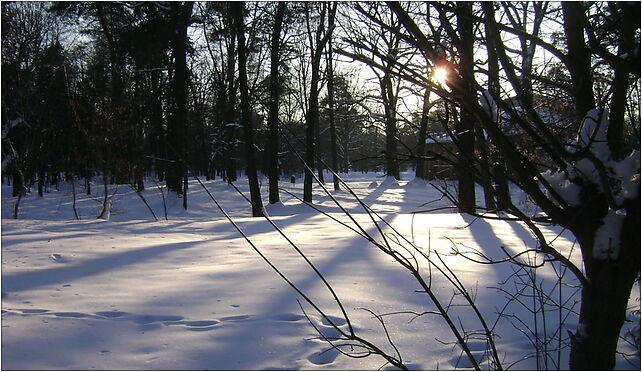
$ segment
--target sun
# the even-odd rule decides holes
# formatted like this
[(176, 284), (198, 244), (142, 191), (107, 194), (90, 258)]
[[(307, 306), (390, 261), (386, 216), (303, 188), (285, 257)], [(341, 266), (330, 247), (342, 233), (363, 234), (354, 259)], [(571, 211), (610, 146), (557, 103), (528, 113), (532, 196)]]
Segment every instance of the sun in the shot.
[(442, 67), (434, 67), (432, 70), (432, 80), (443, 88), (447, 88), (448, 87), (447, 83), (448, 77), (448, 71), (446, 68)]

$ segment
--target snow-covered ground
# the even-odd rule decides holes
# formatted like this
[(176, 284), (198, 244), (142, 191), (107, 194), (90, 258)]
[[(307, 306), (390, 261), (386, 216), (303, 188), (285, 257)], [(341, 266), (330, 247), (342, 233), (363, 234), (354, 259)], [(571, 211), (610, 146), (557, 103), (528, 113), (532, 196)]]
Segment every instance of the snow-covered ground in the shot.
[[(306, 318), (296, 300), (302, 300), (243, 239), (194, 180), (190, 182), (187, 211), (182, 210), (180, 199), (167, 199), (168, 220), (164, 219), (161, 191), (150, 182), (143, 195), (160, 221), (155, 221), (147, 207), (128, 186), (111, 187), (112, 208), (109, 220), (96, 220), (102, 200), (102, 185), (97, 181), (88, 197), (79, 183), (76, 187), (79, 221), (73, 219), (71, 187), (64, 185), (40, 198), (34, 191), (21, 201), (18, 220), (12, 220), (14, 199), (8, 185), (2, 184), (2, 368), (50, 370), (81, 369), (139, 370), (378, 369), (385, 363), (379, 356), (353, 360), (330, 348)], [(354, 232), (297, 200), (286, 192), (281, 192), (283, 204), (266, 207), (273, 221), (305, 253), (337, 292), (358, 335), (394, 354), (379, 321), (363, 308), (383, 315), (390, 336), (406, 364), (413, 369), (450, 369), (470, 367), (443, 319), (435, 315), (412, 315), (436, 309), (409, 272)], [(443, 259), (475, 297), (477, 305), (492, 326), (502, 308), (504, 316), (495, 327), (498, 352), (506, 367), (535, 370), (538, 366), (531, 330), (542, 338), (555, 338), (559, 316), (564, 317), (562, 336), (576, 329), (578, 305), (577, 283), (568, 272), (559, 287), (555, 273), (559, 266), (520, 271), (512, 264), (480, 265), (455, 256)], [(536, 245), (526, 226), (512, 221), (481, 220), (442, 209), (439, 213), (411, 213), (450, 205), (431, 187), (419, 181), (389, 181), (376, 174), (351, 174), (344, 176), (358, 195), (403, 235), (425, 251), (447, 253), (456, 245), (461, 250), (478, 249), (494, 259), (504, 256), (500, 246), (513, 253)], [(307, 294), (343, 328), (347, 327), (338, 307), (315, 273), (265, 219), (251, 217), (245, 200), (221, 179), (204, 183), (253, 243), (297, 286)], [(561, 289), (565, 308), (543, 313), (520, 281), (534, 273), (533, 281), (557, 298)], [(368, 233), (381, 240), (369, 217), (347, 191), (331, 193), (349, 210)], [(482, 329), (469, 308), (457, 297), (449, 308), (457, 324), (470, 332)], [(557, 249), (568, 254), (573, 248), (573, 237), (556, 226), (542, 228)], [(550, 358), (539, 358), (542, 367), (566, 369), (568, 349), (557, 355), (557, 340), (546, 345)], [(314, 192), (315, 205), (338, 220), (349, 221), (318, 186)], [(454, 291), (444, 277), (432, 269), (432, 288), (440, 300), (447, 305)], [(302, 301), (312, 323), (327, 337), (337, 336), (337, 331)], [(488, 360), (487, 346), (478, 334), (469, 333), (469, 347), (482, 363)], [(618, 356), (618, 369), (640, 369), (639, 355), (630, 362)], [(283, 181), (282, 188), (302, 197), (302, 179), (293, 184)], [(521, 293), (522, 306), (515, 300), (505, 308), (509, 294)], [(399, 237), (386, 227), (387, 237), (394, 247)], [(639, 309), (639, 286), (632, 296), (631, 305)], [(523, 195), (514, 193), (518, 202), (531, 209)], [(621, 351), (631, 353), (634, 349), (622, 341)], [(243, 178), (236, 184), (246, 193), (247, 185)], [(263, 181), (262, 192), (267, 196), (267, 181)], [(639, 323), (639, 313), (628, 317)], [(428, 278), (425, 262), (420, 271)], [(577, 261), (577, 248), (570, 256)]]

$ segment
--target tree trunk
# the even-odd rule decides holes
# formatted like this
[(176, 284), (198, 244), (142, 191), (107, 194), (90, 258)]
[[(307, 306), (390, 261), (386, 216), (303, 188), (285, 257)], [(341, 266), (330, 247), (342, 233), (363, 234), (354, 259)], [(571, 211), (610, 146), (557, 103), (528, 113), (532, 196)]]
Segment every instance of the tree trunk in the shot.
[(625, 320), (627, 305), (631, 290), (639, 271), (624, 269), (626, 263), (601, 262), (600, 267), (591, 278), (591, 284), (583, 289), (578, 330), (571, 338), (570, 370), (612, 370), (615, 366), (616, 351), (620, 332)]
[[(330, 34), (322, 38), (322, 34), (324, 30), (324, 22), (327, 4), (323, 3), (319, 24), (315, 33), (315, 48), (312, 52), (311, 75), (309, 105), (308, 113), (306, 119), (306, 147), (304, 159), (306, 163), (304, 182), (304, 194), (303, 201), (312, 203), (312, 186), (313, 174), (315, 167), (315, 157), (317, 141), (315, 138), (315, 130), (318, 125), (319, 116), (318, 87), (320, 79), (320, 62), (325, 43), (329, 38)], [(329, 27), (332, 27), (336, 10), (336, 6), (331, 6), (331, 11), (329, 12), (328, 21)], [(306, 17), (309, 17), (309, 6), (307, 12)]]
[(476, 143), (479, 155), (479, 164), (478, 164), (480, 171), (480, 183), (483, 187), (485, 207), (488, 210), (495, 210), (497, 208), (494, 197), (496, 193), (492, 185), (492, 169), (489, 160), (489, 153), (487, 144), (483, 129), (481, 126), (476, 126), (475, 130), (476, 138)]
[(278, 124), (280, 89), (279, 72), (279, 60), (281, 29), (286, 6), (286, 2), (279, 2), (275, 16), (271, 42), (270, 98), (268, 117), (268, 141), (267, 145), (268, 155), (269, 196), (269, 203), (272, 204), (279, 202), (278, 182), (279, 176), (278, 154), (279, 150)]
[[(315, 121), (318, 120), (318, 104), (312, 104), (313, 100), (318, 101), (318, 97), (316, 92), (318, 83), (318, 71), (315, 74), (315, 67), (313, 63), (310, 101), (308, 113), (306, 120), (306, 148), (304, 158), (306, 164), (304, 180), (304, 193), (303, 200), (308, 203), (312, 203), (312, 189), (314, 165), (315, 143), (314, 137), (315, 133)], [(316, 68), (318, 70), (318, 65)]]
[(333, 181), (334, 191), (340, 190), (339, 180), (337, 176), (339, 171), (337, 157), (337, 143), (336, 128), (334, 106), (334, 86), (333, 59), (332, 39), (328, 40), (327, 65), (328, 81), (327, 85), (328, 93), (329, 116), (331, 149), (331, 166), (334, 173), (333, 176)]
[[(512, 203), (506, 172), (505, 162), (497, 147), (493, 142), (492, 138), (488, 138), (488, 142), (490, 169), (495, 185), (496, 199), (496, 208), (499, 210), (507, 210)], [(499, 73), (500, 73), (498, 56), (496, 51), (492, 45), (487, 48), (488, 58), (488, 90), (493, 100), (499, 96)], [(499, 112), (493, 113), (491, 108), (492, 118), (498, 127), (501, 127)], [(492, 32), (486, 27), (486, 37), (488, 41), (492, 38)], [(497, 104), (493, 102), (488, 102), (489, 109)], [(489, 22), (495, 21), (489, 18)], [(491, 16), (488, 13), (487, 17)]]
[(420, 128), (418, 137), (418, 141), (416, 153), (417, 158), (416, 160), (415, 177), (421, 179), (426, 179), (426, 173), (425, 166), (426, 160), (422, 159), (425, 154), (425, 145), (427, 137), (428, 116), (428, 112), (430, 107), (429, 102), (430, 94), (430, 90), (426, 89), (423, 99), (422, 114), (420, 124)]
[[(624, 140), (624, 120), (627, 102), (628, 87), (630, 86), (629, 77), (631, 70), (631, 64), (624, 61), (619, 61), (613, 65), (614, 75), (612, 90), (613, 94), (611, 100), (609, 122), (609, 128), (607, 134), (609, 148), (614, 159), (620, 160), (628, 154), (631, 150), (626, 148)], [(618, 55), (636, 55), (636, 45), (635, 36), (640, 24), (640, 3), (636, 3), (616, 2), (612, 7), (617, 9), (620, 17), (619, 28), (620, 36), (618, 48)]]
[[(465, 109), (461, 109), (458, 123), (456, 127), (459, 151), (457, 171), (458, 179), (458, 209), (460, 213), (474, 213), (476, 209), (475, 202), (475, 186), (473, 174), (470, 167), (474, 162), (475, 137), (474, 128), (474, 117)], [(462, 88), (471, 93), (476, 92), (473, 83), (474, 76), (473, 67), (473, 45), (474, 39), (472, 17), (472, 3), (457, 3), (457, 24), (461, 43), (458, 47), (458, 51), (460, 56), (460, 72), (462, 76), (462, 80), (466, 86)]]
[(225, 154), (224, 164), (225, 172), (225, 177), (228, 183), (233, 182), (237, 180), (235, 156), (236, 158), (236, 143), (235, 128), (232, 124), (235, 120), (236, 92), (234, 72), (235, 74), (236, 54), (235, 48), (236, 44), (236, 34), (232, 33), (228, 47), (227, 54), (227, 90), (226, 94), (227, 102), (225, 114), (224, 126), (224, 140), (225, 146), (224, 150)]
[(458, 146), (458, 156), (456, 170), (458, 185), (458, 209), (459, 213), (474, 213), (476, 210), (475, 187), (474, 177), (470, 167), (473, 163), (474, 155), (474, 131), (473, 122), (474, 118), (464, 110), (462, 108), (456, 127)]
[(16, 197), (21, 196), (25, 194), (24, 177), (22, 172), (19, 170), (15, 170), (13, 173), (12, 195), (14, 197)]
[(72, 190), (72, 209), (74, 213), (74, 217), (76, 220), (80, 220), (80, 218), (77, 211), (76, 204), (76, 198), (75, 181), (75, 177), (72, 176), (70, 182), (71, 182)]
[(163, 182), (165, 178), (165, 172), (167, 168), (167, 164), (165, 160), (161, 160), (167, 158), (165, 129), (163, 123), (163, 114), (161, 84), (162, 82), (160, 72), (156, 71), (152, 73), (151, 84), (152, 96), (150, 106), (151, 113), (150, 114), (155, 134), (155, 138), (153, 138), (154, 146), (154, 154), (157, 159), (154, 159), (155, 168), (158, 181)]
[(568, 55), (573, 57), (567, 59), (567, 64), (571, 77), (573, 94), (575, 98), (575, 104), (577, 118), (580, 119), (590, 110), (596, 107), (593, 92), (593, 84), (591, 60), (591, 52), (584, 40), (584, 29), (582, 20), (585, 18), (582, 2), (562, 2), (563, 17), (565, 34), (568, 47)]
[(187, 60), (187, 44), (188, 40), (187, 29), (189, 25), (193, 6), (193, 2), (171, 2), (170, 9), (175, 28), (172, 40), (172, 53), (174, 60), (174, 72), (172, 88), (173, 97), (167, 131), (168, 137), (168, 153), (170, 160), (167, 168), (166, 179), (167, 188), (180, 196), (183, 192), (183, 179), (186, 173), (186, 153), (185, 148), (187, 120), (188, 73)]
[(97, 219), (101, 219), (105, 218), (105, 215), (108, 211), (108, 178), (109, 180), (108, 172), (106, 166), (104, 166), (103, 173), (103, 200), (101, 210), (96, 218)]
[[(315, 155), (317, 169), (318, 179), (321, 184), (325, 184), (324, 176), (323, 171), (323, 165), (321, 155), (321, 146), (320, 123), (318, 117), (315, 121), (315, 151), (316, 157)], [(317, 111), (317, 117), (318, 115), (318, 109)]]
[(85, 183), (86, 193), (87, 195), (91, 195), (91, 174), (88, 174), (85, 178)]
[(385, 156), (386, 176), (393, 177), (397, 180), (400, 180), (399, 167), (396, 159), (397, 149), (397, 137), (396, 110), (397, 98), (395, 94), (391, 77), (389, 71), (384, 71), (384, 76), (380, 79), (381, 92), (384, 106), (385, 128), (386, 141), (385, 152)]
[(252, 213), (253, 217), (259, 217), (263, 216), (263, 207), (257, 175), (256, 162), (254, 154), (253, 126), (249, 98), (249, 90), (247, 80), (245, 35), (243, 14), (244, 2), (234, 2), (232, 5), (238, 42), (239, 85), (241, 100), (242, 122), (245, 140), (246, 168), (250, 191), (250, 197), (252, 204)]
[(44, 183), (45, 173), (44, 169), (40, 169), (38, 173), (38, 195), (39, 197), (43, 197), (44, 189)]
[(597, 259), (594, 253), (596, 243), (595, 234), (603, 218), (598, 217), (604, 213), (596, 213), (599, 203), (583, 207), (590, 211), (577, 219), (576, 225), (570, 227), (577, 238), (582, 250), (588, 283), (583, 287), (578, 330), (571, 337), (571, 345), (570, 368), (574, 370), (612, 370), (615, 366), (616, 351), (620, 333), (626, 317), (628, 300), (633, 286), (640, 272), (640, 241), (639, 227), (641, 223), (640, 216), (640, 197), (625, 201), (626, 216), (619, 233), (619, 248), (617, 256), (606, 259)]

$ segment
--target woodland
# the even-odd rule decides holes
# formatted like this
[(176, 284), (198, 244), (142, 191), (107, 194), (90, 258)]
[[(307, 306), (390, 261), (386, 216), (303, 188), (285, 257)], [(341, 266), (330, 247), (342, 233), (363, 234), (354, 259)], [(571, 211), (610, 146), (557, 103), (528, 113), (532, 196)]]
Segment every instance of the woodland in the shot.
[[(607, 370), (640, 367), (640, 2), (195, 2), (2, 2), (2, 184), (3, 324), (16, 327), (34, 317), (57, 319), (77, 331), (80, 323), (130, 319), (144, 332), (164, 332), (180, 345), (174, 326), (215, 332), (229, 321), (233, 328), (262, 310), (205, 320), (187, 320), (191, 315), (156, 317), (135, 313), (136, 305), (123, 301), (124, 311), (99, 311), (95, 300), (53, 313), (54, 299), (37, 306), (45, 300), (38, 290), (76, 278), (116, 303), (118, 296), (98, 285), (117, 277), (119, 268), (139, 261), (127, 239), (159, 247), (161, 234), (173, 240), (162, 254), (177, 254), (187, 239), (210, 235), (217, 246), (227, 245), (246, 262), (235, 278), (221, 281), (231, 288), (258, 264), (275, 282), (290, 288), (292, 309), (264, 319), (301, 323), (326, 349), (307, 358), (291, 356), (268, 365), (273, 349), (245, 358), (247, 364), (229, 364), (198, 356), (199, 363), (168, 361), (150, 366), (161, 369), (377, 369), (373, 364), (335, 364), (335, 357), (359, 363), (374, 358), (387, 369), (427, 369), (462, 368)], [(415, 297), (407, 295), (388, 307), (383, 288), (363, 291), (382, 297), (365, 303), (346, 283), (377, 280), (356, 252), (345, 256), (353, 265), (341, 280), (320, 268), (334, 247), (341, 252), (354, 245), (387, 261), (380, 274), (406, 284), (397, 292), (423, 296), (424, 308), (405, 310)], [(19, 341), (39, 328), (22, 325), (31, 331), (3, 331), (3, 369), (145, 369), (148, 365), (101, 351), (113, 364), (94, 364), (101, 358), (65, 360), (52, 352), (27, 365), (23, 354), (40, 344)], [(443, 324), (436, 337), (418, 329), (394, 332), (391, 317), (405, 315), (404, 328), (418, 318)], [(491, 281), (482, 286), (469, 280), (499, 266), (517, 287), (510, 289)], [(404, 344), (412, 355), (431, 355), (431, 348), (419, 349), (419, 337), (437, 340), (434, 360), (403, 359)], [(512, 328), (504, 334), (527, 337), (531, 344), (515, 352), (500, 333), (502, 320)], [(309, 271), (312, 284), (325, 288), (326, 300), (300, 280)], [(257, 273), (253, 287), (243, 287), (242, 299), (269, 280)], [(107, 250), (108, 236), (126, 249), (117, 257)], [(260, 243), (287, 248), (289, 253), (266, 254)], [(85, 336), (68, 336), (70, 348), (80, 351)], [(68, 242), (52, 251), (38, 251), (55, 238)], [(150, 296), (161, 270), (143, 280)], [(270, 339), (269, 321), (258, 322), (258, 333)], [(78, 247), (73, 239), (84, 229), (91, 232)], [(302, 327), (280, 346), (297, 343)], [(489, 300), (499, 295), (507, 302), (503, 308)], [(523, 313), (510, 313), (509, 304), (523, 306)], [(225, 262), (233, 256), (222, 255), (211, 262)], [(197, 291), (188, 298), (211, 299)], [(136, 225), (149, 224), (149, 237)], [(491, 229), (474, 240), (482, 225)], [(96, 252), (80, 246), (102, 244)], [(117, 348), (118, 336), (104, 343)], [(343, 240), (363, 237), (357, 245)], [(447, 258), (433, 239), (449, 251)], [(289, 262), (291, 253), (301, 262)]]

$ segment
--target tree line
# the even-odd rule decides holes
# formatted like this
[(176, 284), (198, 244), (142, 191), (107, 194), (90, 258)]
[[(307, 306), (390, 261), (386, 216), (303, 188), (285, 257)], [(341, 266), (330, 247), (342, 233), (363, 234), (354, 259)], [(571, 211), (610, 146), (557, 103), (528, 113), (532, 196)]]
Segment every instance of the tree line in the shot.
[[(3, 44), (3, 112), (5, 173), (13, 179), (14, 195), (24, 192), (24, 186), (37, 183), (39, 196), (47, 184), (56, 184), (60, 178), (83, 178), (102, 177), (104, 182), (130, 183), (143, 190), (145, 177), (154, 177), (178, 195), (183, 195), (191, 172), (209, 179), (220, 177), (233, 183), (241, 170), (250, 178), (257, 172), (269, 175), (271, 202), (278, 202), (278, 176), (303, 173), (304, 169), (294, 152), (334, 159), (335, 170), (373, 170), (379, 165), (379, 143), (385, 138), (375, 116), (371, 115), (349, 69), (333, 73), (331, 63), (334, 58), (325, 45), (331, 38), (326, 22), (338, 5), (317, 4), (152, 2), (148, 3), (83, 2), (79, 3), (7, 3), (2, 6)], [(292, 150), (280, 140), (283, 135), (303, 139), (309, 127), (315, 129), (305, 145), (291, 138)], [(312, 152), (304, 149), (311, 144), (317, 147)], [(330, 98), (326, 86), (334, 85)]]

